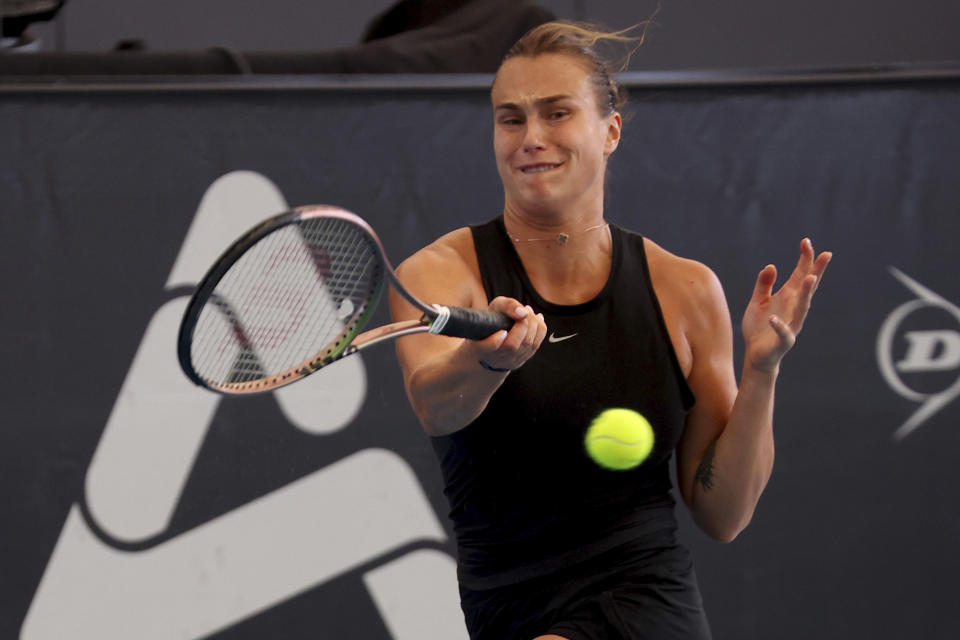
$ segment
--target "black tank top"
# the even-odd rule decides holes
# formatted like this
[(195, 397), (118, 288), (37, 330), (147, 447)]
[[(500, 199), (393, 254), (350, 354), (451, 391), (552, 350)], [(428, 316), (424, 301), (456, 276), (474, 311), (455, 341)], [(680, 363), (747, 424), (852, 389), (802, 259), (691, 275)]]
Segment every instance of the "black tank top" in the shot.
[[(636, 546), (675, 533), (674, 501), (671, 495), (670, 457), (680, 437), (685, 416), (694, 399), (679, 366), (649, 277), (642, 236), (610, 225), (613, 245), (611, 273), (602, 291), (587, 303), (564, 306), (545, 301), (533, 288), (500, 218), (471, 228), (487, 297), (510, 296), (544, 314), (549, 336), (535, 355), (507, 378), (475, 422), (450, 435), (431, 438), (440, 461), (458, 549), (458, 567), (461, 584), (472, 589), (486, 589), (539, 576), (622, 545)], [(588, 425), (602, 410), (615, 407), (633, 408), (651, 421), (656, 437), (653, 453), (639, 467), (626, 471), (602, 470), (586, 456), (583, 441)]]

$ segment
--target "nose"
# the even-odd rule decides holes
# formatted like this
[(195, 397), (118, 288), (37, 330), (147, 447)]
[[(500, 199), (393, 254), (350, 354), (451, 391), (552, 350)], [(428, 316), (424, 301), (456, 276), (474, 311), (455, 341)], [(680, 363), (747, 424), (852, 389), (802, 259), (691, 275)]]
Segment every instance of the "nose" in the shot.
[(524, 152), (531, 152), (541, 150), (545, 148), (544, 138), (545, 138), (543, 125), (536, 118), (532, 118), (527, 121), (524, 133), (523, 144), (523, 148)]

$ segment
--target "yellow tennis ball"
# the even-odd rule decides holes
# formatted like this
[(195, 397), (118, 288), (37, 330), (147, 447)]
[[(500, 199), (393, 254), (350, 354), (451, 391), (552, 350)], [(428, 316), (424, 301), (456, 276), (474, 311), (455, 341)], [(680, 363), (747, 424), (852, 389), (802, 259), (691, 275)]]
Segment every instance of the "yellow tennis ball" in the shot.
[(606, 409), (594, 419), (586, 432), (585, 445), (588, 455), (600, 466), (613, 470), (625, 470), (635, 467), (644, 461), (651, 452), (654, 444), (654, 432), (648, 420), (638, 412), (623, 408)]

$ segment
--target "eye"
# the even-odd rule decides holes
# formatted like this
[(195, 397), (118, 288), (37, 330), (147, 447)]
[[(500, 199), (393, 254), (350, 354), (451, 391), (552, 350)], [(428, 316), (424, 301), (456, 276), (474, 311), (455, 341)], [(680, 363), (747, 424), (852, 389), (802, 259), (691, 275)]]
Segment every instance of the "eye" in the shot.
[(569, 112), (565, 110), (558, 110), (548, 113), (548, 119), (552, 120), (556, 120), (561, 119), (569, 115)]

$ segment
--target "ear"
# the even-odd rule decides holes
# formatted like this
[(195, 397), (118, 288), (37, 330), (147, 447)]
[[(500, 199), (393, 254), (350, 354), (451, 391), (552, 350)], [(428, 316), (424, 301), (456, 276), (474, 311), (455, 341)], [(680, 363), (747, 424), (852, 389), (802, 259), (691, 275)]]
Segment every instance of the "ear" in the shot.
[(609, 156), (617, 149), (621, 135), (622, 129), (622, 118), (620, 112), (614, 111), (608, 118), (608, 125), (606, 142), (605, 147), (605, 155)]

